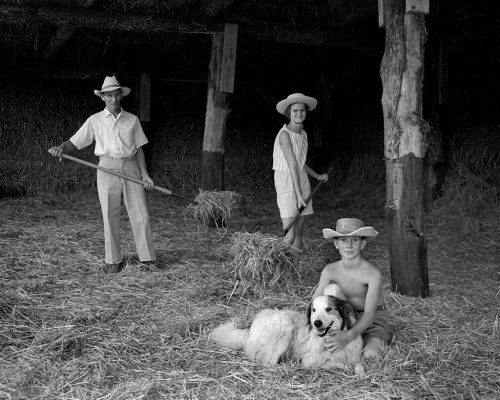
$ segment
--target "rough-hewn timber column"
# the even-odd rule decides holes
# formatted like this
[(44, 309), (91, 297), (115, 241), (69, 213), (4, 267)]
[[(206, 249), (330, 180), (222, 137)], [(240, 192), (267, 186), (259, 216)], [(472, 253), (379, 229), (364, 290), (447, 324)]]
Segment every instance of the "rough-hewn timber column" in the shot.
[(427, 124), (422, 118), (422, 97), (424, 52), (427, 33), (423, 16), (405, 13), (405, 0), (384, 1), (386, 34), (385, 51), (381, 66), (381, 76), (383, 87), (382, 104), (384, 119), (386, 170), (386, 216), (389, 232), (389, 248), (392, 290), (408, 295), (425, 297), (429, 295), (426, 236), (424, 226), (424, 212), (425, 196), (424, 159), (427, 148), (425, 133)]
[(229, 105), (229, 94), (220, 92), (220, 86), (222, 70), (223, 44), (223, 33), (214, 33), (212, 40), (212, 53), (210, 63), (210, 75), (208, 84), (207, 103), (202, 158), (201, 185), (203, 190), (224, 190), (224, 152), (225, 154), (224, 140), (226, 132), (226, 124), (230, 112)]

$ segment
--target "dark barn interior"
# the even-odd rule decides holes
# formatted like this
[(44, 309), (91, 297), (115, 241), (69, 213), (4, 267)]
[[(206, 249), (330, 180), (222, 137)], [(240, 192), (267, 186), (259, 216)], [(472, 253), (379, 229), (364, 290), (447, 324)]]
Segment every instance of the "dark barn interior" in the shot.
[[(66, 103), (69, 97), (72, 103), (82, 102), (91, 109), (76, 106), (82, 113), (61, 110), (55, 118), (66, 123), (60, 139), (69, 136), (98, 104), (91, 89), (98, 87), (104, 74), (116, 74), (125, 85), (137, 86), (141, 72), (151, 75), (151, 127), (148, 133), (152, 143), (149, 156), (160, 151), (154, 144), (156, 137), (175, 124), (191, 126), (190, 138), (203, 136), (208, 64), (210, 58), (211, 32), (223, 29), (223, 23), (230, 22), (239, 24), (234, 93), (230, 98), (228, 146), (238, 132), (246, 138), (257, 137), (259, 142), (270, 144), (283, 121), (274, 109), (275, 103), (292, 92), (307, 92), (322, 99), (325, 92), (329, 95), (329, 121), (313, 113), (307, 126), (311, 144), (311, 163), (317, 168), (326, 169), (334, 156), (347, 166), (356, 154), (383, 154), (383, 124), (380, 103), (381, 93), (380, 64), (384, 50), (384, 29), (378, 26), (376, 1), (327, 1), (317, 2), (279, 1), (261, 2), (203, 1), (196, 2), (174, 1), (169, 2), (55, 1), (1, 1), (2, 57), (1, 81), (7, 98), (10, 91), (36, 99), (52, 97)], [(467, 123), (480, 123), (488, 131), (495, 131), (496, 95), (499, 83), (499, 49), (493, 45), (499, 36), (498, 12), (493, 2), (431, 1), (429, 15), (425, 16), (428, 33), (424, 87), (426, 121), (440, 125), (446, 146), (471, 137), (470, 132), (461, 132)], [(440, 71), (440, 45), (447, 48), (447, 84), (440, 95), (436, 92)], [(50, 135), (55, 133), (41, 114), (36, 129)], [(138, 107), (136, 99), (127, 99), (125, 106), (134, 113)], [(498, 137), (495, 132), (483, 133), (491, 138)], [(10, 138), (4, 133), (4, 142)], [(13, 179), (4, 175), (3, 180)]]

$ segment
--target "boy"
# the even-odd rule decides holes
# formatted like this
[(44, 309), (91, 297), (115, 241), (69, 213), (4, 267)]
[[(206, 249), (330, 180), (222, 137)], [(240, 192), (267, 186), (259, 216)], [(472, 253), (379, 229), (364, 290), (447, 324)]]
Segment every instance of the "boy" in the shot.
[(359, 319), (355, 326), (349, 330), (334, 332), (327, 340), (327, 347), (333, 351), (337, 351), (343, 348), (358, 335), (362, 335), (364, 345), (363, 358), (372, 358), (377, 356), (390, 339), (382, 289), (382, 276), (379, 270), (371, 263), (362, 257), (361, 252), (367, 244), (367, 237), (375, 237), (379, 234), (371, 227), (365, 226), (362, 220), (351, 218), (342, 218), (337, 221), (336, 230), (325, 228), (323, 232), (324, 239), (333, 241), (341, 256), (341, 260), (328, 265), (323, 269), (319, 283), (313, 295), (313, 299), (322, 294), (328, 294), (348, 301), (353, 305)]

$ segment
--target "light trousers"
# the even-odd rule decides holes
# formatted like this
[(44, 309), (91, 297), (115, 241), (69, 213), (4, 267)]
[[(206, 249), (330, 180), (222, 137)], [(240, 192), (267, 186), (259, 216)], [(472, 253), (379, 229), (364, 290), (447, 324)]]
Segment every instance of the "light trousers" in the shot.
[[(105, 247), (105, 262), (109, 264), (118, 263), (122, 261), (120, 233), (120, 222), (122, 202), (122, 198), (128, 214), (138, 255), (140, 261), (156, 261), (156, 256), (144, 188), (141, 185), (100, 170), (97, 170), (97, 184), (104, 225)], [(136, 160), (118, 160), (101, 157), (99, 165), (107, 169), (115, 171), (141, 180), (140, 170)]]

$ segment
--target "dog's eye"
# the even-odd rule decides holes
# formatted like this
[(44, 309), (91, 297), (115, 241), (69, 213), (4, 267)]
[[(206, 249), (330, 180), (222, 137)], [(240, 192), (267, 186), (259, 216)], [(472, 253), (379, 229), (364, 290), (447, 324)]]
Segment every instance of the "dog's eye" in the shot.
[(314, 308), (312, 308), (312, 311), (315, 312), (317, 310)]
[(328, 312), (329, 312), (333, 309), (331, 307), (327, 307), (326, 310)]

